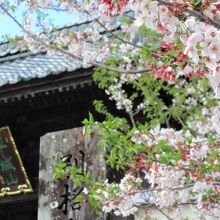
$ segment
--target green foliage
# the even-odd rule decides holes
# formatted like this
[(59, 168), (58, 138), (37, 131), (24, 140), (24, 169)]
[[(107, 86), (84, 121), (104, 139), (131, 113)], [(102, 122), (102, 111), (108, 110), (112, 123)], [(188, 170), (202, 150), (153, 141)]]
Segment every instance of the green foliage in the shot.
[[(190, 129), (184, 123), (189, 119), (195, 115), (201, 115), (201, 109), (205, 106), (210, 107), (216, 104), (214, 100), (206, 98), (201, 99), (201, 94), (204, 93), (208, 94), (210, 91), (207, 80), (203, 79), (192, 78), (187, 81), (181, 79), (174, 85), (168, 84), (167, 82), (153, 78), (145, 74), (137, 80), (126, 80), (123, 84), (127, 90), (125, 89), (127, 96), (134, 104), (134, 109), (126, 113), (130, 116), (132, 115), (134, 118), (139, 115), (145, 119), (141, 121), (136, 121), (136, 127), (132, 127), (131, 122), (128, 118), (116, 117), (112, 115), (101, 101), (95, 101), (94, 104), (97, 112), (104, 114), (107, 118), (102, 122), (95, 122), (92, 116), (90, 115), (88, 120), (84, 120), (85, 129), (91, 132), (94, 127), (100, 137), (100, 141), (98, 145), (106, 154), (106, 161), (112, 168), (121, 169), (125, 169), (129, 167), (135, 159), (136, 155), (146, 152), (154, 157), (155, 154), (159, 154), (159, 162), (166, 164), (168, 164), (172, 161), (178, 161), (181, 157), (181, 152), (176, 150), (165, 142), (161, 141), (152, 151), (144, 145), (132, 143), (131, 138), (137, 130), (147, 130), (154, 127), (159, 124), (163, 126), (169, 126), (170, 120), (184, 129)], [(95, 68), (94, 77), (101, 89), (108, 89), (110, 85), (117, 85), (120, 80), (120, 75), (116, 73), (98, 68)], [(107, 60), (108, 65), (115, 66), (119, 65), (121, 61), (114, 57)], [(177, 51), (170, 50), (164, 57), (164, 59), (170, 60), (170, 56), (177, 57)], [(151, 52), (147, 47), (141, 50), (142, 55), (149, 56)], [(143, 26), (141, 30), (144, 34), (149, 34), (147, 29)], [(141, 103), (146, 103), (146, 105), (142, 108), (137, 109), (137, 106)], [(214, 144), (214, 137), (210, 137), (210, 143)], [(196, 105), (192, 105), (191, 99), (196, 100)], [(185, 85), (187, 82), (187, 89)], [(191, 127), (192, 132), (194, 132)]]
[(217, 142), (216, 136), (213, 134), (209, 133), (208, 136), (209, 144), (211, 145), (215, 145)]
[[(208, 83), (206, 79), (191, 78), (186, 80), (180, 78), (174, 85), (152, 77), (151, 75), (145, 74), (139, 78), (134, 80), (129, 78), (124, 80), (118, 72), (111, 71), (99, 68), (95, 68), (93, 77), (98, 84), (99, 88), (107, 91), (109, 95), (116, 103), (112, 102), (117, 108), (117, 102), (121, 101), (124, 97), (132, 103), (132, 108), (127, 108), (126, 104), (119, 109), (122, 116), (115, 115), (107, 109), (103, 101), (97, 100), (93, 103), (97, 112), (105, 117), (102, 122), (96, 120), (90, 112), (88, 117), (82, 122), (85, 127), (85, 136), (89, 136), (94, 133), (98, 134), (99, 138), (98, 146), (105, 156), (107, 164), (113, 169), (125, 171), (133, 166), (136, 161), (138, 155), (147, 156), (147, 163), (151, 164), (155, 161), (168, 166), (175, 164), (184, 156), (184, 152), (171, 145), (168, 141), (160, 140), (152, 146), (147, 146), (141, 142), (139, 143), (134, 142), (132, 138), (140, 131), (154, 139), (153, 135), (149, 131), (159, 124), (162, 127), (176, 127), (177, 129), (190, 130), (192, 135), (187, 138), (187, 144), (192, 143), (193, 137), (197, 131), (188, 127), (188, 121), (198, 120), (206, 120), (201, 109), (205, 107), (209, 108), (216, 105), (216, 101), (208, 97), (212, 97)], [(89, 194), (77, 197), (75, 201), (82, 202), (85, 198), (89, 204), (93, 206), (95, 212), (99, 213), (102, 209), (103, 202), (105, 198), (102, 192), (107, 192), (111, 199), (115, 199), (119, 190), (118, 185), (113, 183), (106, 185), (102, 179), (94, 181), (88, 173), (84, 176), (80, 175), (81, 171), (77, 168), (67, 167), (63, 163), (59, 162), (55, 168), (54, 178), (58, 179), (64, 177), (67, 172), (74, 184), (81, 187), (84, 186), (89, 189)], [(217, 160), (220, 156), (216, 148), (217, 141), (215, 135), (210, 132), (208, 135), (210, 150), (206, 163), (202, 161), (198, 164), (190, 167), (197, 175), (202, 177), (204, 173), (211, 173), (220, 170), (220, 164), (214, 164), (213, 161)], [(145, 58), (148, 62), (153, 63), (155, 58), (152, 58), (153, 48), (144, 47), (141, 51), (139, 55), (133, 56), (127, 53), (126, 55), (132, 62), (138, 65), (141, 56)], [(117, 67), (123, 64), (123, 59), (116, 57), (109, 57), (105, 62), (106, 66)], [(178, 57), (178, 51), (171, 50), (162, 57), (163, 62), (169, 64), (171, 57)], [(144, 35), (154, 38), (159, 36), (142, 26), (139, 31)], [(120, 47), (118, 45), (111, 51), (118, 51)], [(176, 43), (181, 47), (181, 42)], [(110, 91), (110, 86), (115, 89)]]
[(144, 24), (140, 26), (139, 29), (139, 33), (144, 36), (146, 37), (157, 38), (158, 38), (162, 35), (160, 34), (159, 33), (148, 28), (147, 28)]
[(101, 122), (94, 122), (94, 119), (90, 113), (89, 119), (84, 119), (83, 124), (85, 125), (86, 135), (90, 135), (93, 131), (92, 128), (94, 128), (97, 132), (100, 137), (100, 141), (99, 141), (98, 145), (101, 150), (106, 153), (107, 157), (107, 162), (112, 168), (116, 168), (117, 170), (121, 169), (125, 169), (125, 167), (128, 167), (131, 160), (134, 160), (134, 156), (141, 150), (143, 150), (143, 146), (139, 145), (134, 145), (130, 139), (134, 132), (134, 130), (130, 130), (130, 126), (125, 118), (114, 117), (111, 115), (108, 120)]
[(182, 217), (181, 220), (189, 220), (189, 218), (187, 217)]
[(201, 2), (201, 0), (193, 0), (193, 4), (196, 6), (200, 4)]
[(82, 195), (78, 195), (73, 201), (74, 203), (78, 203), (79, 201), (79, 203), (83, 202), (84, 198)]
[(58, 179), (62, 178), (65, 174), (64, 168), (66, 167), (66, 163), (64, 163), (60, 161), (55, 164), (55, 165), (53, 177), (54, 179)]
[(96, 99), (93, 103), (93, 104), (95, 107), (95, 109), (98, 113), (103, 114), (107, 117), (106, 118), (110, 120), (114, 118), (114, 116), (110, 113), (109, 113), (107, 108), (104, 104), (103, 101), (97, 100)]
[(180, 160), (181, 156), (181, 152), (179, 150), (177, 151), (173, 146), (169, 145), (166, 141), (162, 140), (161, 140), (155, 148), (154, 151), (155, 153), (159, 154), (158, 161), (163, 164), (167, 164), (167, 165), (171, 163), (172, 161), (176, 161)]
[(133, 19), (128, 17), (124, 17), (126, 18), (123, 18), (122, 23), (126, 25), (131, 25), (133, 23)]
[(202, 195), (202, 201), (204, 202), (209, 201), (209, 203), (214, 204), (218, 203), (220, 200), (220, 193), (218, 192), (216, 193), (213, 189), (209, 189), (207, 192)]
[(82, 122), (83, 125), (85, 125), (85, 135), (88, 136), (92, 134), (93, 132), (94, 127), (96, 123), (95, 122), (92, 114), (90, 112), (89, 115), (89, 119), (84, 119)]

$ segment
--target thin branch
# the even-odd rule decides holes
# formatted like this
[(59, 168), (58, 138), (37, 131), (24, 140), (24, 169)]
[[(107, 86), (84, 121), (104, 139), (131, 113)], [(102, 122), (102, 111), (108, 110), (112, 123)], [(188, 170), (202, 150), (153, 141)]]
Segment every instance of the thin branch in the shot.
[(178, 120), (182, 126), (183, 127), (185, 127), (185, 125), (183, 121), (179, 116), (178, 114), (177, 117)]
[(38, 5), (37, 4), (37, 8), (45, 10), (49, 10), (59, 12), (71, 12), (71, 10), (66, 9), (62, 9), (58, 7), (46, 7), (45, 5), (45, 7)]
[[(127, 41), (113, 33), (112, 31), (107, 29), (105, 25), (106, 24), (104, 24), (101, 22), (100, 21), (98, 18), (95, 18), (94, 21), (95, 21), (103, 28), (105, 28), (103, 29), (113, 37), (119, 40), (123, 43), (127, 44), (140, 49), (143, 49), (144, 47), (138, 45), (132, 42), (128, 41)], [(90, 16), (91, 17), (92, 17), (91, 13), (87, 10), (84, 9), (83, 12)]]
[(106, 32), (107, 32), (113, 37), (117, 39), (123, 43), (130, 45), (137, 48), (142, 49), (145, 47), (141, 46), (140, 46), (136, 44), (129, 41), (127, 41), (122, 38), (121, 38), (115, 34), (111, 31), (106, 28), (104, 24), (101, 23), (98, 19), (99, 18), (95, 19), (96, 22), (102, 27), (103, 27)]
[(145, 203), (140, 205), (134, 204), (134, 207), (140, 208), (144, 207), (142, 208), (146, 208), (146, 209), (151, 207), (155, 205), (152, 203)]
[[(141, 193), (152, 192), (161, 191), (165, 189), (162, 188), (155, 188), (151, 189), (141, 190), (139, 191), (131, 192), (129, 195)], [(186, 189), (191, 188), (195, 185), (193, 184), (188, 184), (188, 185), (181, 187), (177, 187), (171, 188), (168, 190), (175, 191), (182, 190)], [(213, 185), (216, 186), (220, 186), (220, 183), (218, 182), (214, 182)]]
[[(132, 42), (125, 40), (122, 38), (113, 33), (112, 31), (106, 28), (105, 24), (104, 24), (97, 18), (95, 18), (94, 21), (100, 25), (103, 29), (113, 37), (117, 39), (123, 43), (127, 44), (140, 49), (142, 49), (145, 47), (136, 44)], [(50, 7), (43, 7), (38, 5), (37, 7), (41, 9), (53, 10), (58, 11), (67, 12), (71, 10), (63, 9), (56, 8)], [(89, 16), (92, 17), (91, 13), (88, 10), (84, 9), (83, 8), (83, 12)], [(122, 15), (126, 16), (126, 13), (125, 13)], [(79, 8), (79, 5), (77, 3), (76, 4)], [(130, 17), (130, 18), (132, 17), (128, 16), (126, 17)]]
[(170, 128), (170, 121), (171, 115), (167, 116), (169, 117), (166, 116), (166, 124), (167, 128)]
[(136, 128), (136, 124), (132, 113), (128, 112), (130, 113), (128, 113), (133, 127)]
[[(189, 8), (185, 8), (187, 9), (182, 9), (184, 10), (190, 14), (191, 15), (195, 17), (199, 20), (203, 22), (208, 21), (208, 23), (209, 23), (218, 29), (220, 29), (220, 23), (211, 19), (212, 18), (207, 17), (200, 13), (196, 11)], [(172, 7), (177, 7), (177, 5), (170, 2), (171, 1), (159, 0), (155, 0), (157, 1), (163, 5), (169, 6)]]
[[(133, 192), (131, 194), (141, 193), (150, 192), (161, 191), (165, 189), (159, 188), (154, 188), (153, 189), (149, 189)], [(175, 191), (178, 190), (181, 190), (193, 187), (194, 185), (195, 184), (191, 184), (187, 185), (183, 187), (176, 187), (169, 190)]]
[(191, 201), (192, 202), (179, 203), (175, 205), (180, 206), (191, 205), (195, 205), (199, 203), (195, 202)]
[[(94, 20), (92, 21), (94, 21), (100, 25), (103, 29), (113, 37), (119, 40), (123, 43), (128, 44), (134, 47), (141, 49), (145, 48), (144, 47), (136, 44), (132, 42), (128, 41), (127, 41), (113, 33), (111, 30), (107, 29), (105, 25), (101, 22), (100, 21), (98, 18), (94, 18)], [(51, 7), (44, 7), (37, 5), (37, 8), (48, 10), (60, 11), (63, 12), (70, 12), (71, 10), (55, 8)], [(87, 10), (83, 9), (83, 12), (91, 17), (92, 17), (91, 13)], [(125, 16), (124, 13), (123, 15)]]
[(124, 14), (123, 12), (123, 16), (127, 17), (133, 20), (136, 19), (134, 17), (129, 15), (125, 12)]
[(143, 102), (144, 105), (138, 108), (135, 109), (137, 110), (133, 113), (133, 117), (134, 116), (138, 114), (143, 110), (145, 109), (148, 104), (149, 103), (145, 104), (147, 102)]
[(156, 206), (155, 207), (159, 212), (165, 216), (170, 220), (175, 220), (169, 216), (161, 209)]
[[(153, 206), (153, 207), (157, 207), (156, 206), (154, 203), (145, 202), (147, 203), (143, 203), (139, 205), (140, 204), (134, 204), (135, 207), (142, 208), (146, 208), (146, 209)], [(193, 205), (197, 205), (199, 203), (195, 202), (191, 201), (191, 202), (180, 203), (174, 204), (177, 206)]]
[(220, 182), (218, 181), (216, 181), (212, 184), (216, 186), (220, 186)]
[[(65, 50), (55, 46), (49, 45), (35, 35), (25, 29), (19, 21), (9, 13), (7, 9), (6, 10), (2, 4), (1, 3), (0, 7), (23, 31), (23, 32), (30, 36), (34, 41), (39, 43), (47, 49), (51, 49), (57, 51), (70, 57), (81, 61), (85, 60), (82, 57), (75, 55)], [(125, 74), (129, 74), (146, 73), (150, 71), (149, 69), (131, 70), (128, 71), (124, 69), (110, 67), (100, 63), (90, 61), (92, 62), (87, 62), (87, 64), (88, 64), (105, 69), (111, 71), (120, 73)]]
[[(113, 37), (117, 39), (123, 43), (130, 45), (137, 48), (142, 49), (145, 47), (141, 46), (140, 46), (132, 42), (125, 40), (122, 38), (113, 33), (112, 31), (107, 29), (105, 25), (106, 24), (104, 24), (101, 22), (100, 21), (98, 18), (95, 18), (94, 21), (95, 21), (108, 33)], [(91, 13), (87, 10), (84, 9), (83, 12), (90, 16), (91, 17), (92, 17)]]

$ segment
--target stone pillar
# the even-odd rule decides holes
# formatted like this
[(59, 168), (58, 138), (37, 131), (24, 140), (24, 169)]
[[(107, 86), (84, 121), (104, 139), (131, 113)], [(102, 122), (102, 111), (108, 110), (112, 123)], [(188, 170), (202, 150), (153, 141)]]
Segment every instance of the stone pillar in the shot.
[(95, 135), (86, 141), (82, 141), (81, 137), (82, 128), (76, 128), (74, 129), (66, 130), (47, 134), (40, 139), (40, 155), (39, 188), (39, 199), (38, 220), (104, 220), (107, 218), (104, 216), (96, 216), (93, 212), (91, 207), (87, 204), (82, 205), (81, 209), (76, 211), (71, 212), (71, 207), (68, 207), (68, 211), (67, 215), (63, 214), (62, 210), (57, 209), (53, 209), (49, 206), (55, 201), (62, 202), (62, 198), (60, 197), (64, 192), (64, 183), (60, 181), (55, 182), (52, 177), (53, 175), (53, 169), (55, 164), (60, 156), (69, 154), (73, 155), (73, 158), (79, 158), (80, 154), (79, 151), (83, 151), (85, 154), (85, 168), (90, 171), (90, 172), (94, 180), (100, 177), (105, 177), (106, 173), (106, 168), (104, 158), (100, 152), (97, 147), (97, 143), (98, 139)]

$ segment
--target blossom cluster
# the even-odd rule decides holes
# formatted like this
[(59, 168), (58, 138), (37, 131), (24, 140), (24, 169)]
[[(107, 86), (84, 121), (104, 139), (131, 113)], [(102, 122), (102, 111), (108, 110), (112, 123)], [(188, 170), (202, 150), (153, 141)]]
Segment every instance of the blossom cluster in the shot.
[[(209, 19), (219, 20), (220, 12), (219, 1), (200, 1), (200, 6), (196, 6), (199, 15), (204, 17), (203, 21), (190, 12), (196, 7), (190, 1), (172, 1), (167, 4), (163, 4), (159, 1), (140, 0), (142, 1), (129, 1), (129, 6), (132, 11), (134, 11), (134, 22), (129, 26), (135, 26), (138, 28), (130, 28), (132, 31), (136, 30), (143, 25), (163, 35), (163, 39), (162, 43), (165, 42), (169, 45), (176, 41), (177, 38), (181, 40), (183, 46), (179, 55), (180, 59), (178, 59), (168, 65), (163, 63), (158, 63), (160, 59), (157, 59), (155, 66), (157, 70), (154, 77), (162, 78), (173, 83), (176, 81), (176, 77), (183, 76), (188, 77), (193, 74), (200, 77), (205, 74), (209, 79), (218, 99), (220, 97), (219, 84), (219, 59), (220, 49), (219, 30)], [(169, 50), (177, 50), (174, 48), (169, 48)], [(108, 1), (102, 1), (107, 4), (108, 4)], [(125, 31), (129, 32), (129, 27)], [(108, 8), (108, 10), (112, 10), (112, 8)], [(179, 68), (175, 68), (178, 64)]]
[[(126, 72), (134, 69), (139, 70), (147, 68), (154, 77), (163, 79), (171, 83), (175, 83), (179, 77), (190, 77), (193, 75), (200, 77), (206, 76), (209, 80), (215, 92), (217, 99), (220, 95), (219, 86), (220, 82), (219, 77), (220, 46), (219, 42), (220, 37), (219, 26), (220, 6), (217, 0), (211, 1), (203, 0), (197, 1), (175, 0), (170, 1), (156, 0), (142, 0), (138, 1), (130, 0), (102, 0), (79, 3), (76, 1), (49, 1), (36, 0), (32, 1), (20, 0), (29, 7), (30, 15), (34, 9), (42, 8), (47, 9), (62, 10), (68, 13), (75, 11), (79, 12), (87, 18), (94, 19), (93, 27), (89, 30), (75, 32), (71, 34), (62, 32), (56, 37), (48, 32), (38, 33), (35, 37), (31, 36), (25, 36), (25, 39), (30, 49), (34, 51), (45, 50), (55, 52), (54, 44), (59, 48), (64, 48), (77, 59), (83, 60), (85, 63), (94, 64), (101, 63), (108, 57), (113, 55), (111, 51), (119, 46), (118, 50), (124, 60), (123, 64), (118, 67)], [(109, 33), (118, 28), (117, 26), (113, 25), (112, 20), (109, 15), (118, 15), (118, 13), (124, 13), (125, 17), (128, 16), (130, 20), (127, 25), (121, 23), (123, 38), (116, 35), (105, 37), (98, 31), (100, 27), (105, 31)], [(140, 30), (143, 26), (153, 31), (159, 35), (156, 43), (146, 43), (151, 41), (151, 35), (146, 36), (145, 39), (137, 37)], [(150, 47), (149, 56), (144, 58), (139, 55), (144, 47)], [(28, 32), (34, 34), (31, 30), (31, 26), (24, 25), (26, 35)], [(136, 62), (130, 57), (139, 56), (140, 61)], [(37, 42), (37, 38), (46, 43), (47, 47), (41, 43)], [(134, 14), (127, 14), (127, 9), (132, 11)], [(156, 51), (154, 45), (157, 44)]]
[[(104, 201), (102, 196), (103, 210), (106, 213), (110, 213), (113, 211), (116, 216), (120, 215), (125, 216), (125, 217), (133, 214), (139, 209), (133, 205), (135, 201), (137, 196), (136, 193), (140, 187), (140, 185), (142, 182), (142, 180), (130, 174), (127, 174), (121, 181), (118, 185), (106, 183), (106, 187), (108, 190), (100, 190), (100, 195), (104, 195)], [(112, 194), (112, 192), (110, 192), (109, 188), (113, 188), (116, 186), (117, 191)]]
[(116, 101), (116, 105), (117, 109), (122, 110), (120, 109), (125, 109), (128, 113), (132, 111), (132, 106), (133, 108), (132, 102), (127, 96), (126, 92), (122, 88), (122, 83), (119, 82), (114, 85), (109, 86), (109, 88), (105, 88), (107, 89), (105, 91), (107, 95), (110, 95), (110, 100), (112, 100)]
[[(150, 129), (136, 129), (130, 140), (136, 145), (142, 145), (146, 150), (136, 154), (135, 160), (128, 169), (126, 175), (136, 175), (141, 173), (146, 177), (142, 180), (150, 184), (149, 188), (139, 188), (136, 192), (136, 197), (130, 197), (129, 205), (136, 208), (136, 204), (143, 205), (155, 204), (158, 208), (168, 212), (175, 219), (182, 207), (189, 204), (194, 205), (197, 216), (201, 216), (201, 219), (209, 216), (214, 219), (218, 219), (220, 181), (220, 150), (219, 146), (220, 140), (219, 126), (220, 118), (219, 113), (220, 106), (219, 101), (215, 100), (213, 92), (207, 89), (208, 84), (206, 79), (202, 79), (190, 82), (184, 79), (178, 82), (178, 84), (172, 85), (167, 84), (171, 92), (171, 86), (175, 92), (171, 103), (175, 106), (181, 107), (189, 113), (185, 121), (185, 128), (179, 130), (157, 126)], [(128, 113), (134, 111), (134, 103), (130, 101), (132, 109), (127, 109), (128, 96), (123, 88), (123, 84), (133, 80), (137, 82), (144, 77), (135, 78), (125, 78), (122, 76), (117, 80), (115, 79), (111, 86), (106, 87), (109, 91), (110, 98), (116, 101), (116, 108), (123, 109)], [(114, 198), (117, 200), (115, 206), (111, 205), (110, 208), (104, 210), (110, 212), (115, 210), (119, 207), (126, 206), (121, 198), (121, 194), (117, 191)], [(137, 109), (145, 109), (150, 108), (151, 97), (148, 93), (147, 99), (138, 106)], [(183, 93), (185, 97), (185, 101), (179, 101)], [(110, 198), (106, 204), (112, 204)], [(169, 111), (169, 107), (167, 109), (163, 111)], [(125, 216), (122, 211), (121, 215)]]
[[(172, 129), (159, 128), (149, 131), (150, 135), (144, 132), (140, 132), (136, 133), (133, 139), (136, 143), (142, 144), (149, 146), (154, 155), (156, 161), (149, 165), (147, 161), (141, 171), (145, 173), (145, 177), (150, 185), (149, 191), (153, 190), (154, 192), (151, 202), (162, 208), (167, 208), (175, 210), (174, 207), (186, 204), (196, 204), (196, 207), (205, 215), (207, 214), (217, 218), (219, 213), (219, 202), (220, 184), (219, 180), (220, 176), (219, 166), (220, 162), (220, 150), (219, 146), (220, 136), (216, 133), (216, 143), (211, 148), (208, 138), (202, 137), (192, 137), (189, 131), (185, 132), (181, 131), (176, 131)], [(167, 143), (163, 146), (160, 141), (166, 141)], [(217, 198), (210, 202), (212, 196)], [(212, 156), (216, 153), (216, 157)], [(166, 157), (169, 159), (166, 162)], [(178, 152), (180, 153), (178, 159)], [(160, 150), (164, 147), (163, 151)], [(173, 156), (176, 154), (177, 157)]]

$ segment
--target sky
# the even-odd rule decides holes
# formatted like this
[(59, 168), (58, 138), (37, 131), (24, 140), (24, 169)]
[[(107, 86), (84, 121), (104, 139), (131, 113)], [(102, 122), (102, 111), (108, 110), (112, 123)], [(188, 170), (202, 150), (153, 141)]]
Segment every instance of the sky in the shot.
[[(17, 24), (8, 17), (4, 16), (5, 15), (0, 14), (0, 41), (4, 41), (3, 40), (2, 36), (7, 35), (8, 35), (11, 37), (13, 37), (17, 35), (22, 35), (21, 29), (19, 28)], [(60, 12), (52, 11), (51, 10), (46, 12), (49, 14), (49, 18), (52, 20), (53, 24), (59, 27), (65, 26), (66, 25), (70, 25), (75, 23), (79, 21), (79, 17), (76, 13), (74, 14), (68, 15), (64, 12)], [(25, 8), (21, 6), (16, 10), (15, 17), (20, 21), (22, 21), (23, 14), (25, 10)]]

